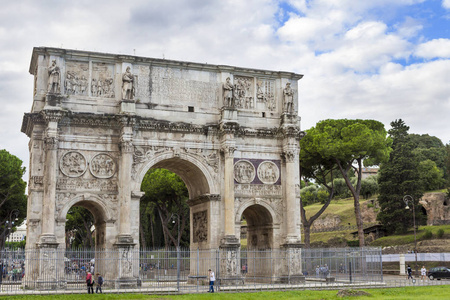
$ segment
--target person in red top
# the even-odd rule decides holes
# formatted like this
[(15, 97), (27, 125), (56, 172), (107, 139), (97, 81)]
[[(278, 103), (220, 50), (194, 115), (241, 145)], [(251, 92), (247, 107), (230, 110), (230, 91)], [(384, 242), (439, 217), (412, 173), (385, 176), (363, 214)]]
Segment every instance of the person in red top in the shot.
[(87, 272), (86, 278), (86, 282), (87, 286), (88, 294), (94, 293), (93, 287), (94, 281), (94, 280), (91, 273), (89, 272)]

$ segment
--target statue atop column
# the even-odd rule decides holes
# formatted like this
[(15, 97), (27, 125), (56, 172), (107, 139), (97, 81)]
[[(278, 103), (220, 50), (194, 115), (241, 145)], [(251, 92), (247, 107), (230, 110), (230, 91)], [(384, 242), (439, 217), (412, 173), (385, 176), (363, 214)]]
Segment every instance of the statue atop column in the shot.
[(122, 85), (122, 99), (127, 100), (133, 100), (135, 94), (134, 81), (134, 77), (132, 73), (130, 71), (130, 67), (128, 66), (125, 73), (123, 74), (122, 79), (123, 84)]
[(52, 64), (48, 69), (49, 78), (48, 79), (48, 93), (54, 94), (58, 94), (60, 93), (59, 89), (60, 85), (60, 69), (56, 64), (56, 60), (52, 60)]
[(233, 108), (235, 107), (235, 103), (233, 95), (233, 85), (231, 82), (231, 81), (230, 77), (228, 77), (223, 85), (224, 95), (224, 105), (229, 108)]
[(285, 89), (283, 90), (284, 100), (284, 112), (291, 114), (295, 113), (294, 112), (294, 105), (293, 100), (294, 92), (292, 88), (291, 89), (290, 84), (289, 81), (286, 85)]

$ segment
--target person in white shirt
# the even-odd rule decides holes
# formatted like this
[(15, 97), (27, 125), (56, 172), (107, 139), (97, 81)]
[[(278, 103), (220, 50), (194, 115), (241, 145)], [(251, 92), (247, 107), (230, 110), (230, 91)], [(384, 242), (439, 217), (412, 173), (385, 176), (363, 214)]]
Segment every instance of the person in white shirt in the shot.
[(425, 267), (426, 266), (422, 266), (421, 271), (421, 279), (423, 282), (426, 278), (426, 275), (427, 271)]
[(214, 293), (214, 288), (215, 276), (214, 272), (210, 269), (209, 270), (209, 279), (210, 287), (208, 292)]

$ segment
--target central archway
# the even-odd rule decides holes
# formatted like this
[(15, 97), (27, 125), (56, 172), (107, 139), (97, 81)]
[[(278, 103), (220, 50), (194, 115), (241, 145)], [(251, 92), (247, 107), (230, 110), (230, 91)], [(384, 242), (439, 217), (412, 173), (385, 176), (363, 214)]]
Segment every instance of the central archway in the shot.
[[(217, 224), (219, 220), (213, 220), (212, 216), (217, 215), (220, 208), (220, 197), (218, 194), (219, 187), (217, 186), (214, 169), (209, 166), (204, 158), (192, 154), (184, 153), (178, 153), (175, 151), (168, 151), (168, 152), (157, 155), (142, 164), (135, 178), (133, 189), (136, 194), (142, 195), (141, 184), (145, 175), (150, 169), (159, 168), (168, 170), (176, 174), (182, 179), (186, 186), (189, 194), (190, 218), (190, 243), (191, 249), (201, 248), (204, 249), (218, 246), (217, 234), (211, 234), (213, 229), (211, 224)], [(138, 232), (138, 227), (133, 230), (133, 232)], [(138, 222), (133, 226), (139, 226)], [(139, 240), (137, 235), (135, 241)]]

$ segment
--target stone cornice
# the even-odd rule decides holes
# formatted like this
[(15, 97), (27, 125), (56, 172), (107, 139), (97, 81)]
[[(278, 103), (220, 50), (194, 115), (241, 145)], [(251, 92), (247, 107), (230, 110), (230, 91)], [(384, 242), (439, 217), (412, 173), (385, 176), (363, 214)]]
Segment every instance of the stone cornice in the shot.
[[(300, 140), (305, 134), (298, 127), (292, 126), (279, 128), (275, 127), (271, 128), (257, 128), (235, 127), (237, 126), (219, 128), (219, 125), (198, 125), (181, 122), (174, 122), (158, 120), (150, 118), (144, 118), (137, 116), (130, 119), (129, 115), (125, 117), (121, 115), (65, 112), (59, 123), (66, 126), (97, 127), (104, 127), (116, 129), (120, 129), (124, 124), (131, 126), (136, 130), (144, 131), (173, 132), (214, 135), (232, 132), (237, 137), (281, 138), (286, 137), (293, 137)], [(30, 136), (32, 131), (33, 126), (37, 124), (42, 125), (46, 124), (44, 117), (41, 113), (25, 113), (24, 116), (21, 131)]]
[(188, 201), (188, 205), (192, 207), (192, 206), (196, 206), (196, 205), (212, 201), (221, 201), (221, 196), (218, 194), (205, 194), (197, 197), (195, 199), (191, 199)]
[(221, 72), (232, 73), (237, 73), (242, 75), (271, 78), (286, 78), (292, 80), (299, 80), (304, 76), (302, 75), (291, 72), (254, 69), (231, 66), (181, 61), (142, 57), (130, 55), (104, 53), (47, 47), (34, 47), (29, 72), (33, 74), (37, 64), (37, 59), (39, 55), (47, 55), (60, 56), (70, 60), (95, 60), (117, 62), (124, 62), (136, 64), (145, 64), (153, 66), (170, 67), (185, 69), (201, 70), (219, 73)]
[(34, 125), (46, 125), (45, 121), (43, 117), (40, 113), (25, 113), (23, 119), (21, 130), (21, 132), (25, 133), (28, 137), (31, 137)]

